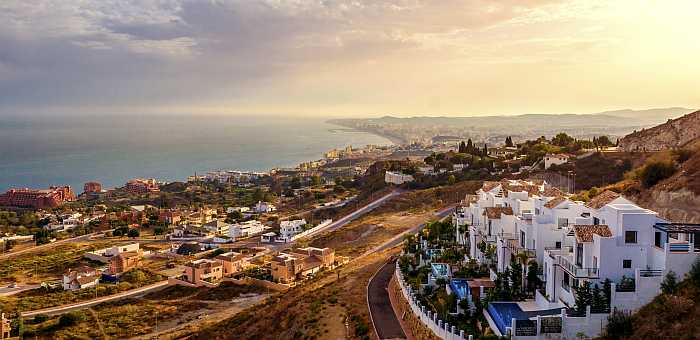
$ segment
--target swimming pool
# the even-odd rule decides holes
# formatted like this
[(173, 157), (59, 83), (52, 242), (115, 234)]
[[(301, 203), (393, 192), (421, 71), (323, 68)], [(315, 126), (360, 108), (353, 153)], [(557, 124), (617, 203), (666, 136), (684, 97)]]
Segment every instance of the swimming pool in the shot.
[(467, 299), (467, 297), (470, 293), (470, 289), (468, 285), (468, 283), (466, 279), (452, 279), (450, 282), (449, 287), (450, 285), (450, 290), (456, 294), (457, 294), (459, 300)]
[(511, 302), (490, 302), (487, 309), (489, 314), (502, 334), (506, 334), (506, 328), (512, 326), (512, 319), (521, 320), (528, 320), (539, 315), (541, 316), (556, 315), (561, 313), (561, 309), (556, 309), (532, 311), (524, 312), (517, 303)]

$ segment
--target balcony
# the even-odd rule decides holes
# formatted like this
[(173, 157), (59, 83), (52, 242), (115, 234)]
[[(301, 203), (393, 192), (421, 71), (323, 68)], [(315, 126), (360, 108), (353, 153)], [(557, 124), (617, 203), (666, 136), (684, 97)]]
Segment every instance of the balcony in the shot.
[(599, 273), (598, 268), (583, 268), (576, 265), (572, 264), (568, 258), (564, 256), (559, 256), (557, 260), (557, 264), (571, 275), (576, 278), (599, 278)]
[(522, 254), (526, 254), (527, 258), (532, 258), (536, 257), (536, 253), (534, 249), (522, 248), (516, 239), (511, 239), (506, 243), (507, 247), (511, 252), (512, 254), (516, 256), (522, 253)]

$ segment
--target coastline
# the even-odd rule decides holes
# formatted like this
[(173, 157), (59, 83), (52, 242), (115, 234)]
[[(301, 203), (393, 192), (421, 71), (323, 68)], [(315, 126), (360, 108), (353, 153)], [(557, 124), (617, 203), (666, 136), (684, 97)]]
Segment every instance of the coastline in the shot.
[(405, 138), (401, 136), (390, 134), (385, 133), (375, 129), (369, 128), (360, 128), (349, 125), (343, 124), (343, 122), (338, 120), (327, 120), (326, 123), (335, 125), (340, 126), (351, 131), (362, 132), (367, 133), (384, 138), (388, 140), (393, 144), (399, 146), (409, 144)]

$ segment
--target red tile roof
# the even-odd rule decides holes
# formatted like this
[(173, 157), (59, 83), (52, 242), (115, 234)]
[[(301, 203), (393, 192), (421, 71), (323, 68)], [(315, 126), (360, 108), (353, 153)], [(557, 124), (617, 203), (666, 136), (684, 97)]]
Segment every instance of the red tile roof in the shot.
[(612, 235), (610, 228), (606, 225), (574, 225), (573, 228), (576, 238), (578, 242), (593, 242), (593, 235), (595, 234), (599, 235), (603, 237), (611, 237)]
[(562, 196), (558, 196), (560, 197), (555, 197), (555, 198), (547, 202), (544, 206), (547, 208), (553, 209), (554, 208), (563, 202), (566, 201), (566, 198)]
[(511, 207), (487, 207), (486, 209), (485, 207), (484, 215), (485, 215), (490, 219), (500, 219), (502, 214), (507, 215), (513, 215), (513, 212)]
[(607, 190), (602, 193), (596, 196), (587, 203), (586, 206), (593, 209), (599, 209), (604, 206), (608, 204), (621, 196), (622, 195), (609, 190)]

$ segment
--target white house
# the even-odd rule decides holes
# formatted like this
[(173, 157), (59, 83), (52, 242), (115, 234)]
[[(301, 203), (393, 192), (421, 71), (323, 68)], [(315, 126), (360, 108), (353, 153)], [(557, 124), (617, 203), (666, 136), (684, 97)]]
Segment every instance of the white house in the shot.
[(545, 169), (549, 169), (552, 165), (559, 165), (564, 164), (568, 162), (570, 158), (570, 156), (566, 154), (546, 154), (544, 157), (544, 163)]
[(404, 174), (399, 172), (385, 171), (385, 182), (388, 183), (398, 185), (405, 183), (414, 181), (414, 177), (411, 175)]
[(70, 269), (65, 272), (63, 276), (63, 290), (77, 290), (96, 286), (99, 282), (99, 273), (93, 268), (86, 266), (82, 266), (75, 269)]
[(287, 240), (292, 239), (290, 238), (304, 231), (303, 227), (307, 224), (306, 219), (299, 219), (301, 220), (284, 221), (280, 222), (280, 238)]
[(233, 238), (248, 237), (257, 234), (262, 233), (265, 229), (265, 227), (260, 221), (254, 220), (247, 221), (231, 225), (231, 227), (229, 230), (229, 236)]
[(104, 263), (109, 263), (112, 258), (122, 253), (131, 252), (138, 252), (140, 249), (140, 243), (132, 243), (130, 244), (126, 244), (115, 246), (109, 248), (105, 248), (85, 253), (84, 257), (88, 259)]
[(231, 227), (231, 225), (220, 220), (216, 219), (204, 224), (203, 227), (207, 230), (217, 235), (228, 235)]
[(266, 213), (273, 212), (277, 210), (275, 206), (273, 204), (266, 202), (258, 201), (256, 205), (254, 206), (253, 211), (256, 213)]
[(229, 207), (225, 210), (227, 214), (235, 212), (238, 212), (245, 213), (250, 211), (250, 208), (248, 207)]

